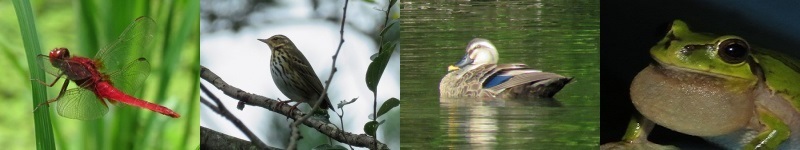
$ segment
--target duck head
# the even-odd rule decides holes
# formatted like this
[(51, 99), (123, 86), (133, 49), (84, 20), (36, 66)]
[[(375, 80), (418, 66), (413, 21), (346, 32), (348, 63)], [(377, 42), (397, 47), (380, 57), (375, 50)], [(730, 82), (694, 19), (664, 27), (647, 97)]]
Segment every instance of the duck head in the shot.
[(478, 66), (484, 64), (496, 64), (498, 60), (499, 55), (494, 45), (488, 40), (480, 38), (476, 38), (468, 43), (466, 50), (466, 54), (455, 64), (448, 67), (448, 71), (450, 71), (468, 68), (472, 66)]

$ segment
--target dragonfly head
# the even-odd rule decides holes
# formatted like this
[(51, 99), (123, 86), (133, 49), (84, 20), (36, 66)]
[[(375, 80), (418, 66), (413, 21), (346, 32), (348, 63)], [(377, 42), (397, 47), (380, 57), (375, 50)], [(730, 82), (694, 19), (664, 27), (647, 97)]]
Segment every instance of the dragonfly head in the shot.
[(60, 60), (69, 59), (70, 57), (70, 56), (69, 52), (67, 48), (59, 47), (61, 48), (56, 48), (52, 50), (49, 54), (49, 58), (52, 60)]

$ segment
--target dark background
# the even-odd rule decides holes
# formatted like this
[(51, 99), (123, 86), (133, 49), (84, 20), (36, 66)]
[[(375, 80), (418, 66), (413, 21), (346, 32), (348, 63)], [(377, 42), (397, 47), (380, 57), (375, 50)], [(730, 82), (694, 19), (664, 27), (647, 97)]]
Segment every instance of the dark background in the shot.
[[(754, 45), (778, 51), (796, 58), (800, 55), (800, 8), (800, 1), (737, 1), (713, 0), (700, 2), (690, 0), (654, 1), (615, 0), (617, 1), (602, 1), (601, 6), (601, 144), (619, 141), (624, 133), (631, 115), (635, 110), (629, 99), (629, 86), (634, 76), (652, 60), (649, 55), (649, 49), (661, 39), (668, 29), (668, 23), (675, 19), (680, 19), (686, 22), (692, 31), (696, 32), (713, 33), (719, 35), (738, 35)], [(659, 144), (675, 145), (684, 148), (708, 148), (712, 145), (699, 138), (675, 132), (658, 125), (648, 138), (652, 141)]]

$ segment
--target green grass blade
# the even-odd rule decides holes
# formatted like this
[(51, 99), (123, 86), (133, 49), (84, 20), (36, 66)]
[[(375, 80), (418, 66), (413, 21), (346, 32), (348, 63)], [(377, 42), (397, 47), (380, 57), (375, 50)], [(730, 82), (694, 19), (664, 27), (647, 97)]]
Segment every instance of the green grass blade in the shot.
[(97, 31), (98, 27), (97, 23), (97, 18), (96, 14), (100, 14), (96, 11), (98, 9), (93, 2), (94, 1), (79, 0), (77, 6), (77, 17), (78, 15), (77, 26), (78, 28), (76, 33), (78, 34), (78, 50), (82, 51), (82, 54), (93, 54), (97, 52), (100, 48), (98, 39), (100, 39), (99, 34)]
[(23, 69), (22, 64), (19, 63), (17, 55), (14, 54), (13, 49), (8, 46), (12, 44), (10, 44), (5, 41), (0, 41), (4, 43), (0, 43), (0, 51), (3, 51), (0, 55), (5, 56), (1, 58), (7, 60), (11, 63), (12, 68), (9, 69), (9, 71), (12, 71), (19, 74), (19, 76), (22, 76), (23, 78), (28, 71), (24, 68)]
[[(194, 100), (199, 98), (199, 90), (194, 90), (191, 93), (192, 100), (189, 100), (189, 113), (186, 117), (190, 117), (186, 123), (185, 128), (183, 139), (184, 143), (179, 145), (181, 146), (177, 149), (186, 149), (190, 145), (195, 145), (199, 144), (199, 140), (189, 135), (199, 135), (199, 117), (196, 117), (196, 113), (199, 113), (199, 100)], [(199, 89), (199, 65), (192, 68), (192, 70), (197, 70), (191, 75), (197, 77), (192, 87), (197, 87), (194, 89)], [(199, 64), (199, 55), (193, 62), (193, 64)]]
[[(81, 55), (88, 56), (90, 57), (100, 49), (101, 40), (103, 36), (100, 33), (98, 21), (98, 14), (102, 14), (97, 6), (97, 1), (80, 0), (75, 2), (77, 7), (77, 21), (78, 46), (77, 50), (79, 50)], [(87, 149), (91, 148), (102, 149), (107, 149), (104, 140), (108, 139), (104, 137), (106, 129), (106, 126), (102, 120), (98, 120), (96, 121), (86, 122), (86, 124), (80, 128), (82, 131), (81, 133), (84, 138), (84, 143), (79, 145), (79, 148)], [(65, 141), (66, 137), (63, 135), (59, 137), (60, 141)]]
[[(26, 57), (31, 78), (43, 81), (46, 79), (42, 69), (37, 69), (38, 67), (36, 57), (41, 49), (38, 39), (38, 33), (34, 22), (33, 13), (29, 1), (25, 0), (12, 0), (19, 23), (24, 45), (26, 52)], [(55, 149), (54, 137), (48, 107), (44, 107), (34, 112), (34, 119), (36, 139), (36, 149), (45, 150)], [(33, 99), (32, 105), (34, 108), (40, 103), (45, 102), (47, 98), (47, 94), (45, 86), (36, 82), (35, 80), (31, 80)]]
[[(188, 118), (184, 129), (183, 140), (184, 143), (179, 145), (178, 149), (187, 149), (189, 145), (196, 145), (195, 142), (200, 143), (197, 139), (189, 135), (199, 135), (199, 115), (196, 114), (199, 113), (199, 101), (195, 99), (199, 99), (199, 64), (200, 61), (199, 56), (199, 38), (189, 38), (189, 36), (199, 37), (199, 9), (184, 9), (185, 18), (183, 17), (181, 28), (179, 31), (180, 38), (176, 39), (188, 39), (192, 41), (177, 41), (180, 43), (193, 43), (193, 50), (195, 54), (192, 61), (191, 73), (195, 80), (194, 81), (191, 89), (196, 89), (191, 92), (191, 98), (193, 99), (188, 100), (189, 114), (185, 115), (190, 118)], [(193, 0), (188, 2), (188, 7), (184, 8), (199, 8), (199, 1)], [(184, 44), (174, 44), (177, 46), (187, 46)]]
[[(185, 60), (181, 60), (181, 56), (188, 52), (186, 43), (191, 43), (197, 45), (198, 39), (194, 37), (188, 37), (199, 30), (199, 9), (184, 9), (187, 8), (199, 8), (199, 1), (195, 0), (189, 1), (177, 1), (168, 7), (173, 8), (165, 11), (167, 18), (163, 22), (166, 27), (163, 31), (164, 34), (163, 45), (161, 45), (162, 65), (162, 70), (157, 76), (159, 80), (157, 88), (161, 89), (156, 95), (155, 102), (160, 103), (165, 100), (169, 92), (168, 88), (174, 83), (178, 83), (178, 81), (172, 81), (175, 71), (184, 70), (187, 68), (177, 68), (184, 64)], [(155, 125), (156, 114), (149, 114), (145, 120), (145, 125)], [(167, 134), (163, 132), (144, 132), (144, 135), (139, 136), (139, 141), (146, 140), (145, 138), (150, 138), (152, 133)], [(187, 124), (193, 123), (197, 121), (189, 118)], [(196, 116), (193, 114), (184, 114), (185, 117), (191, 117)], [(199, 132), (199, 128), (194, 128), (195, 132)], [(195, 105), (182, 105), (192, 107)], [(191, 103), (190, 101), (182, 101), (184, 102)], [(199, 73), (199, 71), (192, 71), (195, 72)], [(192, 50), (196, 52), (197, 50)]]

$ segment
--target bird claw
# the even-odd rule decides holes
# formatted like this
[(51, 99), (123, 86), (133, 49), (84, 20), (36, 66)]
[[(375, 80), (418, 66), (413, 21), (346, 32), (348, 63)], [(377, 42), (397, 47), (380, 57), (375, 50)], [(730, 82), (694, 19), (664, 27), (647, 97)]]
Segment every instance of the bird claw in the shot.
[[(287, 116), (287, 120), (292, 116), (294, 115), (295, 110), (297, 110), (297, 106), (301, 103), (297, 103), (293, 105), (292, 106), (290, 110), (288, 115)], [(291, 102), (291, 100), (287, 100), (289, 101), (282, 101), (278, 103), (278, 107), (282, 107), (282, 105), (287, 104), (289, 102)]]

